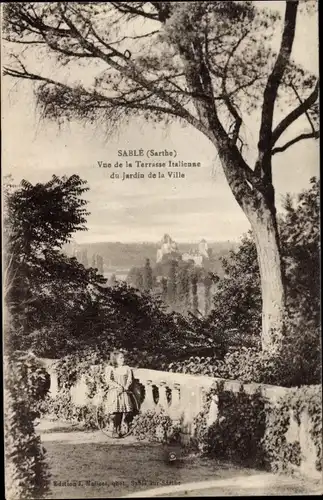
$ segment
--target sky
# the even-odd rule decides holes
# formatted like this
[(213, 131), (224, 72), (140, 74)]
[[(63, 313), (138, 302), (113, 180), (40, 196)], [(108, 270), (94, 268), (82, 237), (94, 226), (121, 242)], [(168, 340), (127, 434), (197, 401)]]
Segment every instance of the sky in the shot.
[[(72, 122), (60, 129), (56, 124), (41, 121), (37, 111), (30, 82), (15, 82), (7, 77), (2, 82), (3, 117), (3, 175), (11, 174), (17, 183), (24, 178), (33, 183), (48, 181), (54, 173), (59, 176), (77, 174), (88, 182), (90, 190), (85, 196), (91, 214), (88, 218), (88, 231), (76, 234), (75, 239), (78, 243), (85, 243), (109, 241), (159, 241), (164, 233), (168, 233), (178, 242), (206, 240), (211, 241), (237, 241), (250, 227), (248, 221), (235, 200), (226, 182), (213, 145), (201, 133), (190, 127), (183, 128), (174, 124), (167, 127), (161, 124), (153, 126), (134, 119), (115, 136), (107, 138), (104, 130), (98, 126), (86, 126)], [(118, 158), (117, 151), (138, 148), (177, 151), (176, 160), (200, 162), (202, 167), (184, 170), (186, 177), (179, 179), (110, 179), (110, 173), (120, 169), (105, 169), (98, 166), (99, 161), (114, 163), (127, 158)], [(275, 155), (273, 163), (274, 184), (279, 208), (286, 193), (297, 193), (308, 186), (310, 177), (318, 174), (319, 157), (318, 144), (311, 140), (301, 142), (282, 154)], [(297, 29), (293, 55), (306, 69), (317, 72), (318, 59), (317, 40), (317, 18), (300, 22)], [(257, 141), (257, 124), (251, 117), (243, 131), (250, 145)], [(300, 119), (291, 132), (292, 137), (305, 128)], [(266, 2), (266, 7), (282, 9), (284, 2)], [(158, 162), (164, 159), (154, 158)]]

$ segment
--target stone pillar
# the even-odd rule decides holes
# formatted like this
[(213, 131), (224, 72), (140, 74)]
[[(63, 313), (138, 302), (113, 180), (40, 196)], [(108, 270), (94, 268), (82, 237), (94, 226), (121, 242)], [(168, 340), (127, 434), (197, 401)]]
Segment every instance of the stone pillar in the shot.
[(146, 382), (141, 382), (144, 384), (145, 390), (145, 397), (143, 402), (141, 406), (141, 411), (154, 410), (156, 405), (155, 404), (153, 396), (153, 389), (152, 385), (153, 385), (151, 380), (147, 380)]

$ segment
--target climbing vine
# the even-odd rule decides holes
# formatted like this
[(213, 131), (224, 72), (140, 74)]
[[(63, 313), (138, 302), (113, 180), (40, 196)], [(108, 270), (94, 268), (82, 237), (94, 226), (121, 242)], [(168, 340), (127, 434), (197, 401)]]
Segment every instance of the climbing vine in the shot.
[[(194, 420), (195, 432), (193, 444), (203, 453), (217, 458), (264, 468), (277, 472), (295, 472), (306, 458), (303, 454), (299, 437), (300, 426), (303, 416), (307, 411), (309, 418), (307, 426), (303, 431), (309, 433), (316, 450), (316, 471), (322, 471), (322, 398), (319, 386), (313, 386), (291, 389), (283, 395), (274, 404), (262, 395), (260, 389), (251, 394), (247, 394), (241, 384), (239, 392), (225, 390), (225, 384), (217, 382), (206, 395), (204, 407)], [(216, 421), (209, 426), (207, 422), (211, 404), (215, 397), (218, 405)], [(291, 410), (293, 413), (298, 431), (295, 436), (288, 436), (291, 420)]]
[(271, 465), (272, 470), (279, 472), (294, 472), (295, 468), (300, 466), (305, 457), (302, 456), (301, 444), (299, 440), (299, 433), (293, 441), (289, 442), (286, 435), (290, 425), (290, 417), (292, 412), (298, 426), (300, 426), (303, 412), (307, 412), (309, 417), (309, 428), (305, 430), (311, 435), (316, 451), (316, 470), (322, 471), (322, 396), (319, 386), (305, 386), (301, 388), (296, 388), (291, 390), (280, 398), (275, 405), (269, 406), (267, 412), (267, 431), (263, 441), (263, 445), (267, 458)]

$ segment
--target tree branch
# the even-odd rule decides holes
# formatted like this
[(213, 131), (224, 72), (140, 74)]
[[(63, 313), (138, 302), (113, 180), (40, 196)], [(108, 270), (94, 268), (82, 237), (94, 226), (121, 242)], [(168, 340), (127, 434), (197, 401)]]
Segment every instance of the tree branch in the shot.
[(274, 109), (278, 91), (285, 70), (289, 62), (294, 41), (295, 34), (297, 10), (299, 2), (292, 0), (286, 0), (286, 4), (284, 26), (280, 48), (279, 52), (272, 71), (268, 78), (264, 93), (258, 147), (259, 155), (258, 164), (261, 164), (264, 156), (271, 149), (272, 137), (272, 130)]
[(287, 143), (282, 146), (275, 147), (272, 151), (272, 155), (283, 152), (290, 147), (296, 143), (306, 139), (318, 139), (320, 134), (319, 131), (313, 131), (309, 133), (304, 133), (287, 142)]
[(113, 7), (120, 12), (125, 14), (138, 15), (148, 19), (158, 21), (158, 15), (149, 13), (134, 7), (134, 6), (128, 3), (122, 2), (110, 2)]
[(26, 45), (30, 45), (35, 44), (33, 45), (40, 44), (46, 44), (46, 42), (45, 41), (37, 40), (31, 41), (23, 40), (25, 41), (15, 40), (11, 40), (13, 39), (3, 37), (3, 40), (10, 43), (13, 43)]
[(273, 147), (277, 141), (280, 137), (292, 123), (302, 115), (307, 112), (310, 108), (316, 101), (318, 97), (319, 87), (319, 83), (317, 80), (315, 87), (309, 97), (303, 101), (300, 105), (291, 112), (277, 125), (272, 134), (272, 139), (271, 146)]
[[(130, 101), (122, 98), (110, 98), (97, 93), (95, 94), (84, 90), (83, 95), (88, 97), (89, 99), (93, 99), (88, 105), (93, 109), (106, 109), (109, 107), (118, 107), (146, 110), (177, 116), (180, 116), (170, 107), (155, 105), (148, 102), (142, 102), (146, 99), (148, 99), (154, 95), (153, 93)], [(60, 82), (35, 74), (27, 72), (22, 65), (23, 71), (20, 71), (5, 67), (4, 70), (4, 75), (8, 75), (17, 78), (22, 78), (42, 82), (59, 87), (67, 91), (73, 92), (73, 88)], [(101, 103), (102, 104), (95, 104), (95, 100)]]
[(168, 2), (150, 2), (158, 12), (158, 19), (161, 23), (165, 23), (168, 18), (169, 18), (170, 14), (170, 6)]
[[(308, 120), (310, 125), (313, 132), (314, 134), (315, 132), (315, 128), (312, 121), (310, 116), (308, 112), (306, 109), (305, 114)], [(299, 101), (302, 106), (303, 102), (303, 101), (300, 96), (295, 86), (291, 83), (291, 86)]]
[(36, 31), (32, 30), (30, 31), (36, 32), (41, 31), (52, 32), (53, 30), (58, 34), (62, 36), (69, 36), (70, 34), (70, 30), (65, 28), (61, 28), (59, 27), (53, 28), (47, 25), (36, 15), (35, 11), (34, 10), (34, 15), (35, 17), (30, 16), (26, 11), (24, 12), (21, 8), (20, 13), (21, 18), (27, 25), (27, 27), (31, 27), (35, 29)]
[(246, 36), (248, 35), (249, 31), (245, 31), (234, 46), (230, 52), (227, 60), (225, 65), (222, 80), (222, 91), (224, 103), (226, 104), (227, 108), (233, 117), (235, 121), (233, 129), (232, 136), (231, 141), (232, 139), (233, 144), (236, 144), (239, 136), (239, 132), (242, 124), (242, 119), (236, 108), (230, 98), (228, 94), (226, 85), (228, 74), (228, 70), (231, 59), (238, 48)]
[[(120, 73), (130, 79), (129, 80), (137, 83), (149, 91), (154, 93), (157, 97), (165, 102), (173, 108), (172, 114), (185, 119), (190, 123), (195, 125), (201, 127), (201, 123), (197, 124), (197, 119), (178, 102), (169, 95), (163, 89), (154, 87), (154, 81), (149, 81), (140, 73), (138, 71), (134, 63), (128, 59), (121, 53), (102, 40), (95, 31), (91, 24), (91, 30), (95, 37), (109, 50), (111, 50), (111, 54), (106, 54), (96, 47), (89, 41), (85, 39), (70, 19), (66, 16), (61, 7), (59, 7), (61, 12), (62, 18), (69, 28), (74, 37), (79, 41), (81, 46), (90, 52), (95, 56), (101, 59)], [(120, 64), (111, 57), (117, 56), (126, 62), (125, 66)]]
[(132, 36), (124, 36), (118, 40), (111, 42), (108, 43), (111, 45), (119, 44), (122, 42), (126, 40), (131, 40), (129, 41), (137, 40), (145, 38), (147, 38), (160, 32), (158, 31), (160, 30), (154, 30), (150, 32), (142, 35)]

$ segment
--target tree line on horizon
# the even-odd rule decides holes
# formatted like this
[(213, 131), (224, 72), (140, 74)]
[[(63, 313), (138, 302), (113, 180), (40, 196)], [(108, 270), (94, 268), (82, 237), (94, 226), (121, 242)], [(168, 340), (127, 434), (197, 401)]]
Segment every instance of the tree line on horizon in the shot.
[(150, 259), (146, 258), (144, 266), (140, 267), (132, 267), (129, 272), (127, 278), (127, 282), (139, 290), (150, 293), (155, 296), (157, 296), (168, 306), (169, 310), (179, 312), (183, 314), (191, 313), (195, 315), (207, 315), (211, 309), (212, 291), (212, 286), (216, 281), (216, 275), (210, 272), (205, 269), (194, 266), (193, 262), (186, 262), (168, 256), (164, 256), (161, 262), (152, 267)]

